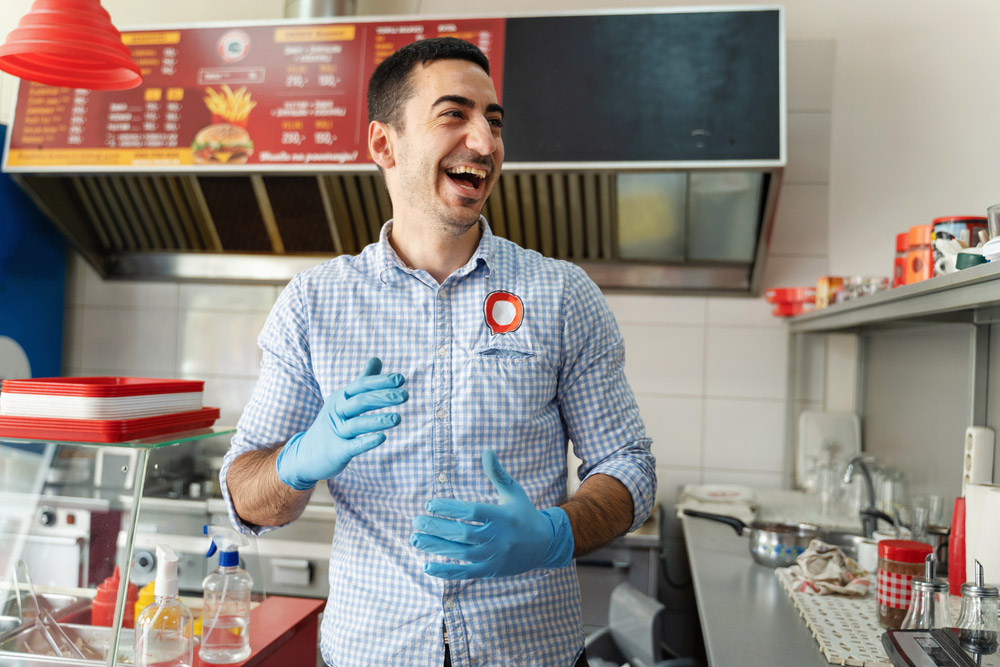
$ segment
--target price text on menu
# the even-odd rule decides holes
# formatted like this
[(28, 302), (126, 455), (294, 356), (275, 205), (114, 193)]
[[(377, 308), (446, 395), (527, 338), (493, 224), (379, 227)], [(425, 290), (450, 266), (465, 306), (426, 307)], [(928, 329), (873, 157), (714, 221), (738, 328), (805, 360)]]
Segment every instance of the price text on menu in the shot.
[(284, 167), (318, 169), (370, 162), (367, 147), (367, 81), (377, 65), (397, 49), (420, 38), (454, 36), (474, 43), (488, 56), (497, 93), (502, 96), (505, 19), (464, 19), (447, 21), (298, 24), (228, 28), (214, 27), (121, 33), (145, 79), (140, 87), (125, 91), (95, 91), (53, 87), (24, 81), (20, 87), (5, 165), (12, 171), (78, 168), (102, 170), (157, 171), (228, 168), (262, 170)]

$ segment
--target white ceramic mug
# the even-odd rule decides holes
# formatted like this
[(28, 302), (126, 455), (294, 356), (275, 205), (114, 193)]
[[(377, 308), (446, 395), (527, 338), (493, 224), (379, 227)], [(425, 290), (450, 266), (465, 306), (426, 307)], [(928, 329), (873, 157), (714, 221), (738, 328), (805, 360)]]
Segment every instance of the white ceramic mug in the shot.
[(866, 539), (859, 542), (857, 546), (857, 560), (859, 564), (869, 572), (875, 572), (878, 564), (878, 554), (877, 543), (875, 539)]

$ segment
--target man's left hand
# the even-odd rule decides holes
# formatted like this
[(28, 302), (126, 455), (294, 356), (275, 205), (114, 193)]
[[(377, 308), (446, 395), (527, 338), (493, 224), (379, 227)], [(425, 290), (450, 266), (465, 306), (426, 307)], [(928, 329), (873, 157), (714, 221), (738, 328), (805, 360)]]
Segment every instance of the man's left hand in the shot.
[(484, 471), (499, 493), (500, 504), (472, 503), (450, 499), (431, 499), (425, 507), (433, 516), (422, 515), (414, 518), (412, 524), (415, 530), (410, 539), (412, 545), (422, 550), (466, 562), (462, 563), (429, 562), (425, 566), (425, 573), (445, 579), (491, 578), (516, 575), (537, 568), (561, 568), (570, 564), (574, 549), (574, 540), (569, 519), (565, 511), (557, 507), (538, 511), (523, 489), (503, 468), (492, 450), (486, 449), (481, 457)]

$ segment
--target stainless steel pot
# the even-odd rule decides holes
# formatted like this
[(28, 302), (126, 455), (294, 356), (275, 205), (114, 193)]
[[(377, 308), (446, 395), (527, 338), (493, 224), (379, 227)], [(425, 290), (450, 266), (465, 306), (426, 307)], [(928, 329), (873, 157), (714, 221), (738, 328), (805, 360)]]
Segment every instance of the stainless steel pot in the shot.
[(808, 524), (755, 521), (748, 525), (738, 518), (694, 510), (684, 509), (684, 515), (717, 521), (732, 526), (738, 535), (742, 535), (745, 529), (749, 529), (749, 549), (752, 557), (757, 563), (770, 567), (782, 567), (794, 564), (798, 555), (802, 553), (813, 538), (823, 538), (821, 528)]

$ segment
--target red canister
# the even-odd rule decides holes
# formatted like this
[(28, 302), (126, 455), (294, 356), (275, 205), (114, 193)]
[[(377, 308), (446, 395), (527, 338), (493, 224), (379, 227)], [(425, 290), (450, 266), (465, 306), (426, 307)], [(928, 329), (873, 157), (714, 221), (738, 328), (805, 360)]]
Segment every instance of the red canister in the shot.
[(910, 228), (908, 235), (908, 245), (905, 276), (905, 284), (911, 284), (934, 277), (933, 235), (934, 231), (934, 225), (918, 225)]
[(884, 627), (892, 629), (899, 629), (909, 607), (912, 595), (912, 579), (921, 577), (924, 573), (924, 559), (933, 549), (930, 544), (909, 540), (883, 540), (878, 543), (878, 562), (876, 592), (877, 605), (880, 624)]
[(950, 593), (954, 595), (961, 595), (961, 585), (967, 581), (966, 574), (966, 562), (965, 497), (957, 497), (954, 504), (951, 529), (948, 546), (948, 574)]
[(894, 265), (891, 283), (891, 287), (896, 287), (905, 284), (906, 264), (907, 253), (909, 244), (907, 231), (896, 236), (896, 249), (894, 259)]

